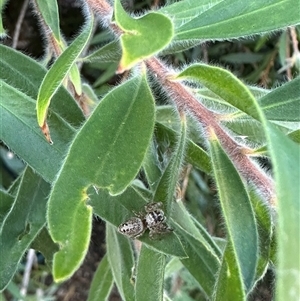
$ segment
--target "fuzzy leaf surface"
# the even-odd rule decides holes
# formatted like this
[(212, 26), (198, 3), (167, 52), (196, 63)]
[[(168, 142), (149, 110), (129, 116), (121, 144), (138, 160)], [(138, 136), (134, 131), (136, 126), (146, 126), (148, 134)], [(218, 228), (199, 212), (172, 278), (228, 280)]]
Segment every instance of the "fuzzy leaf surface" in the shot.
[(120, 61), (121, 57), (121, 51), (119, 41), (113, 41), (98, 49), (91, 53), (87, 56), (83, 58), (84, 61), (88, 63), (106, 62), (107, 63), (117, 63)]
[(182, 72), (176, 77), (179, 79), (187, 79), (199, 81), (202, 84), (233, 106), (246, 113), (256, 119), (259, 119), (259, 116), (256, 110), (254, 103), (254, 97), (246, 86), (236, 77), (230, 72), (222, 68), (208, 65), (204, 64), (194, 64), (189, 67)]
[(1, 190), (0, 191), (0, 198), (1, 202), (0, 203), (0, 228), (1, 230), (3, 223), (3, 219), (4, 221), (5, 217), (9, 211), (13, 203), (14, 199), (14, 197), (10, 194), (5, 191)]
[(1, 268), (0, 273), (0, 290), (3, 290), (7, 285), (13, 276), (23, 255), (46, 222), (45, 216), (46, 214), (46, 203), (50, 190), (50, 185), (42, 179), (39, 175), (35, 173), (28, 167), (23, 174), (19, 189), (11, 208), (9, 212), (5, 217), (0, 232), (0, 250), (1, 248), (0, 264)]
[(45, 22), (48, 25), (58, 43), (61, 40), (59, 22), (59, 16), (57, 2), (56, 0), (51, 0), (45, 1), (41, 0), (37, 0), (36, 2), (38, 6), (39, 10), (42, 15)]
[(107, 253), (102, 259), (98, 266), (98, 267), (93, 277), (92, 283), (90, 289), (89, 288), (89, 293), (87, 301), (95, 301), (104, 300), (102, 301), (108, 300), (110, 293), (114, 283), (114, 281), (110, 265), (109, 263)]
[(150, 249), (143, 243), (140, 252), (137, 266), (137, 270), (135, 286), (135, 292), (136, 300), (153, 301), (162, 301), (163, 299), (164, 274), (166, 261), (166, 256), (163, 254)]
[(160, 201), (165, 203), (166, 211), (166, 216), (169, 216), (170, 214), (173, 202), (174, 196), (176, 192), (176, 186), (178, 182), (180, 174), (182, 164), (184, 159), (185, 149), (187, 137), (187, 127), (186, 116), (182, 114), (180, 121), (180, 131), (174, 152), (169, 162), (160, 179), (159, 183), (155, 192), (154, 199), (156, 201)]
[(173, 37), (173, 25), (170, 19), (164, 15), (156, 12), (152, 12), (135, 19), (129, 16), (124, 10), (119, 0), (115, 0), (115, 16), (117, 25), (125, 32), (121, 35), (122, 56), (119, 69), (123, 70), (130, 69), (134, 64), (155, 54), (167, 46), (171, 41)]
[(32, 248), (38, 251), (43, 254), (43, 256), (49, 269), (52, 269), (53, 258), (55, 253), (59, 250), (59, 246), (53, 242), (53, 241), (49, 233), (46, 225), (45, 225), (34, 239), (30, 246), (30, 248)]
[[(0, 61), (0, 77), (3, 81), (30, 97), (36, 100), (40, 85), (47, 72), (46, 68), (31, 58), (13, 49), (3, 45), (0, 45), (0, 55), (2, 59)], [(62, 86), (53, 97), (51, 103), (49, 110), (50, 116), (54, 112), (71, 125), (77, 127), (81, 125), (84, 120), (83, 114), (74, 100), (66, 90)]]
[(108, 259), (112, 272), (115, 283), (121, 296), (124, 301), (135, 301), (134, 292), (134, 287), (132, 284), (132, 277), (134, 276), (132, 273), (132, 268), (134, 265), (134, 260), (133, 253), (131, 245), (130, 240), (121, 234), (117, 233), (117, 232), (111, 225), (107, 224), (106, 229), (106, 238)]
[(7, 1), (8, 0), (0, 0), (0, 38), (2, 38), (6, 36), (6, 32), (3, 26), (2, 16), (2, 12), (5, 4)]
[(297, 1), (291, 0), (277, 0), (257, 1), (247, 0), (243, 1), (235, 0), (216, 0), (212, 1), (208, 0), (201, 1), (195, 0), (184, 0), (162, 8), (159, 11), (168, 15), (174, 20), (175, 34), (174, 41), (182, 41), (198, 39), (199, 40), (216, 40), (236, 38), (277, 30), (291, 25), (300, 24), (299, 7)]
[(296, 78), (292, 80), (277, 88), (260, 99), (258, 100), (259, 104), (265, 115), (268, 120), (298, 122), (300, 121), (300, 93), (299, 89), (300, 85), (300, 77), (296, 77)]
[(1, 121), (5, 127), (5, 131), (0, 131), (0, 139), (6, 143), (13, 151), (33, 168), (47, 181), (52, 182), (59, 170), (63, 157), (68, 149), (67, 141), (74, 135), (75, 130), (56, 114), (52, 114), (49, 120), (49, 126), (53, 125), (52, 136), (56, 141), (55, 145), (51, 146), (44, 138), (36, 122), (35, 107), (35, 100), (15, 88), (0, 80), (1, 98), (0, 97)]
[[(222, 211), (226, 226), (228, 235), (229, 246), (229, 250), (227, 254), (227, 269), (238, 271), (243, 282), (246, 292), (250, 289), (254, 281), (256, 269), (258, 253), (258, 236), (255, 218), (251, 203), (248, 194), (240, 177), (233, 164), (221, 147), (219, 142), (213, 133), (211, 136), (211, 153), (215, 178), (218, 189)], [(231, 280), (238, 281), (233, 278), (228, 277), (228, 283)], [(230, 266), (230, 262), (235, 265)], [(228, 289), (232, 286), (227, 285)], [(230, 258), (232, 255), (234, 258)]]
[(82, 51), (86, 45), (91, 35), (93, 26), (93, 19), (92, 14), (88, 19), (86, 25), (81, 33), (64, 51), (57, 59), (46, 74), (41, 84), (37, 98), (37, 102), (36, 106), (37, 112), (37, 118), (39, 126), (42, 127), (46, 119), (47, 111), (51, 100), (53, 96), (56, 92), (60, 86), (63, 80)]
[[(182, 242), (185, 250), (188, 257), (180, 259), (182, 263), (196, 280), (199, 284), (206, 296), (211, 297), (213, 293), (213, 289), (215, 284), (215, 278), (221, 262), (221, 251), (213, 241), (210, 235), (202, 228), (201, 230), (195, 225), (194, 221), (188, 213), (182, 203), (176, 202), (173, 207), (171, 218), (172, 222), (171, 225), (174, 229), (174, 232), (178, 234)], [(202, 270), (198, 270), (200, 266)]]
[(224, 251), (222, 264), (220, 269), (218, 273), (214, 295), (214, 301), (221, 301), (225, 300), (238, 301), (246, 301), (246, 296), (243, 282), (242, 278), (240, 274), (240, 270), (237, 268), (239, 264), (236, 257), (230, 241), (229, 241)]
[(270, 153), (273, 165), (276, 183), (276, 189), (278, 201), (278, 224), (277, 229), (278, 253), (277, 257), (278, 263), (277, 291), (276, 300), (283, 300), (287, 299), (293, 301), (298, 299), (300, 294), (300, 263), (299, 259), (300, 249), (299, 241), (300, 233), (300, 204), (299, 200), (300, 192), (300, 186), (295, 184), (300, 182), (300, 153), (300, 147), (267, 122), (266, 135), (268, 142), (268, 149)]
[(87, 192), (88, 187), (92, 185), (108, 189), (111, 194), (118, 194), (124, 191), (137, 174), (140, 168), (151, 138), (154, 126), (154, 103), (152, 95), (145, 78), (142, 76), (133, 78), (110, 92), (98, 105), (74, 139), (50, 196), (48, 211), (48, 222), (50, 233), (54, 241), (61, 244), (61, 250), (55, 254), (53, 268), (56, 281), (67, 279), (75, 271), (82, 261), (86, 253), (90, 237), (92, 213), (92, 208), (85, 203), (89, 198)]

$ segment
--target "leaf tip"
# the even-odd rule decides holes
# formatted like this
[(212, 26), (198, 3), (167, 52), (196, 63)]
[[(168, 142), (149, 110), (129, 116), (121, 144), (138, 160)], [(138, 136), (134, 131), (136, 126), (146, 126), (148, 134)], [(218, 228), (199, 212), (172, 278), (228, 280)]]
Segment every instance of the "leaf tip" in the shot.
[(40, 128), (46, 139), (50, 145), (53, 145), (53, 141), (52, 141), (49, 128), (47, 122), (45, 121), (41, 127), (40, 125)]

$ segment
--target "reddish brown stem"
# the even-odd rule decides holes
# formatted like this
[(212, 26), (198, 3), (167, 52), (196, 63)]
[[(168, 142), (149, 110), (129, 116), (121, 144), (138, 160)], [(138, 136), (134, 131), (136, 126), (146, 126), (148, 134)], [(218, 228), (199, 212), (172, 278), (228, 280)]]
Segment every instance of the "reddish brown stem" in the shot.
[(237, 168), (244, 178), (254, 184), (263, 195), (266, 200), (272, 205), (274, 205), (275, 199), (273, 182), (247, 155), (247, 149), (243, 147), (231, 138), (218, 122), (216, 115), (203, 106), (192, 94), (190, 94), (185, 86), (179, 82), (176, 82), (172, 80), (168, 69), (162, 62), (155, 58), (151, 58), (146, 61), (146, 64), (151, 73), (153, 73), (155, 77), (162, 87), (169, 95), (179, 110), (184, 110), (192, 114), (203, 127), (206, 132), (210, 128), (212, 128), (220, 141), (220, 142)]
[[(250, 159), (247, 155), (250, 151), (240, 145), (234, 140), (229, 135), (219, 124), (217, 116), (201, 104), (193, 95), (189, 93), (186, 87), (182, 84), (171, 79), (169, 70), (161, 61), (156, 58), (151, 58), (145, 61), (149, 71), (152, 73), (178, 109), (179, 111), (183, 110), (193, 115), (196, 119), (203, 127), (206, 132), (210, 129), (213, 129), (223, 147), (243, 177), (257, 188), (262, 194), (269, 204), (273, 206), (275, 203), (274, 185), (272, 179), (267, 176), (257, 165), (255, 162)], [(104, 0), (86, 0), (87, 3), (97, 12), (103, 17), (107, 17), (107, 14), (111, 15), (112, 9), (108, 3)], [(118, 35), (121, 31), (117, 29), (115, 24), (106, 24)]]

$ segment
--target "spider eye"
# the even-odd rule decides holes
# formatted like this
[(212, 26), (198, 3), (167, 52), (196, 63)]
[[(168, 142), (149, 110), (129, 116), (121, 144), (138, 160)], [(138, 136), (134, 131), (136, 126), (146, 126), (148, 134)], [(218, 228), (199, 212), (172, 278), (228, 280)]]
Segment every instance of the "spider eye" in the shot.
[(163, 215), (159, 215), (158, 218), (159, 221), (163, 221), (164, 220), (164, 216)]

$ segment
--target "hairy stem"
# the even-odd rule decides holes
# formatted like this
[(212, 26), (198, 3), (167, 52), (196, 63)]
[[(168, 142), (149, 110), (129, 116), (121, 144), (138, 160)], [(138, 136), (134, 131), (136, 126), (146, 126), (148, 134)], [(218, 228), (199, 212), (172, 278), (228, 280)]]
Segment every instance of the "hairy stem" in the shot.
[(274, 205), (275, 199), (273, 181), (258, 167), (256, 163), (247, 156), (248, 151), (231, 138), (220, 125), (217, 120), (218, 120), (216, 115), (205, 107), (191, 94), (190, 94), (185, 86), (179, 82), (171, 80), (170, 71), (161, 61), (156, 58), (151, 58), (146, 61), (146, 64), (151, 73), (153, 73), (155, 77), (162, 87), (168, 94), (171, 100), (172, 100), (179, 110), (184, 110), (192, 114), (203, 127), (206, 132), (210, 128), (212, 128), (220, 141), (220, 142), (239, 171), (245, 179), (254, 184), (263, 195), (270, 205)]
[[(199, 102), (187, 89), (184, 85), (171, 79), (169, 70), (161, 61), (156, 58), (150, 58), (145, 61), (147, 68), (155, 77), (179, 111), (185, 111), (193, 115), (196, 119), (203, 127), (207, 134), (209, 129), (213, 129), (223, 147), (243, 177), (257, 188), (270, 205), (274, 206), (275, 200), (274, 185), (272, 179), (269, 178), (258, 165), (247, 156), (247, 153), (251, 153), (251, 151), (237, 143), (219, 124), (217, 115), (210, 111)], [(106, 0), (86, 0), (87, 3), (98, 13), (107, 20), (107, 16), (112, 14), (112, 9)], [(107, 25), (118, 37), (121, 33), (121, 30), (114, 24), (108, 22)]]

